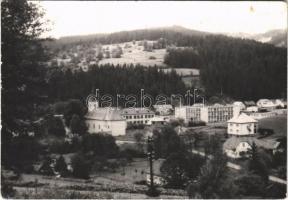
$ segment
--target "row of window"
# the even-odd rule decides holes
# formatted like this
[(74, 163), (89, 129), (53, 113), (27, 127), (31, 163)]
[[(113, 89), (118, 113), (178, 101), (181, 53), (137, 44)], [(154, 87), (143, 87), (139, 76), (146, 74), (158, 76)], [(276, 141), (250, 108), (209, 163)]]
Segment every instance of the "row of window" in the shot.
[(129, 122), (127, 123), (134, 124), (147, 124), (148, 122), (148, 120), (144, 120), (146, 121), (143, 120), (141, 121), (137, 121)]
[(209, 113), (210, 112), (214, 112), (225, 111), (233, 111), (233, 107), (229, 107), (231, 108), (208, 108)]
[[(92, 128), (95, 129), (96, 128), (96, 124), (92, 124)], [(87, 123), (87, 127), (90, 128), (90, 123)], [(99, 131), (101, 128), (101, 127), (99, 124), (97, 128), (98, 128)], [(110, 128), (109, 125), (106, 125), (106, 128), (109, 129)], [(103, 128), (103, 127), (102, 126), (102, 128)]]
[(148, 118), (152, 118), (155, 116), (153, 115), (133, 115), (135, 116), (130, 115), (126, 115), (125, 117), (124, 115), (124, 118), (129, 119), (139, 119)]

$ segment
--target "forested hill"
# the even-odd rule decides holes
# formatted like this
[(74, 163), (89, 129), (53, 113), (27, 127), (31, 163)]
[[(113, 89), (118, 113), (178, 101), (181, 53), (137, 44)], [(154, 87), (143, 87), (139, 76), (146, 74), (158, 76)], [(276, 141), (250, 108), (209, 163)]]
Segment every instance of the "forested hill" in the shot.
[(70, 36), (62, 37), (49, 44), (50, 45), (58, 47), (62, 45), (80, 44), (87, 43), (91, 43), (112, 44), (116, 43), (129, 42), (135, 40), (156, 40), (160, 38), (164, 38), (172, 42), (175, 42), (175, 38), (184, 37), (182, 36), (189, 37), (193, 36), (200, 37), (207, 35), (211, 33), (188, 29), (180, 26), (172, 26), (170, 27), (153, 28), (147, 29), (143, 29), (128, 31), (124, 31), (112, 33), (104, 34), (94, 34), (86, 35)]
[(242, 99), (250, 98), (256, 100), (260, 98), (277, 98), (286, 96), (287, 72), (287, 48), (276, 47), (270, 44), (261, 43), (251, 40), (238, 39), (221, 36), (216, 36), (212, 35), (198, 40), (191, 39), (191, 41), (187, 40), (186, 44), (192, 44), (192, 48), (170, 49), (165, 59), (165, 63), (174, 67), (180, 67), (196, 68), (200, 69), (201, 79), (208, 93), (223, 93), (235, 98)]
[(213, 95), (218, 93), (222, 93), (237, 99), (251, 99), (256, 100), (260, 98), (275, 98), (286, 97), (287, 75), (287, 47), (277, 47), (271, 44), (263, 43), (253, 40), (236, 38), (220, 35), (206, 33), (183, 28), (184, 27), (173, 26), (175, 27), (118, 32), (106, 35), (87, 36), (87, 38), (77, 37), (63, 38), (59, 40), (61, 44), (65, 44), (66, 48), (70, 45), (81, 44), (86, 44), (87, 48), (92, 44), (98, 43), (105, 44), (112, 44), (137, 40), (158, 40), (160, 37), (165, 39), (168, 53), (165, 58), (165, 63), (169, 66), (177, 68), (196, 68), (200, 69), (201, 80), (209, 95)]

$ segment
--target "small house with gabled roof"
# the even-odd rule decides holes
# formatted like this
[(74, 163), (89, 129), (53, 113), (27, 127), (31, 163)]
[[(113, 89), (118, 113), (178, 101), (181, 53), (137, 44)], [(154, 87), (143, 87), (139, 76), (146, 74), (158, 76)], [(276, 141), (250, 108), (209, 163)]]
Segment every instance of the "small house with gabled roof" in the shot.
[(258, 123), (258, 121), (256, 120), (244, 113), (242, 113), (239, 115), (234, 117), (227, 121), (228, 125), (227, 128), (227, 132), (229, 135), (242, 136), (254, 135), (257, 131)]

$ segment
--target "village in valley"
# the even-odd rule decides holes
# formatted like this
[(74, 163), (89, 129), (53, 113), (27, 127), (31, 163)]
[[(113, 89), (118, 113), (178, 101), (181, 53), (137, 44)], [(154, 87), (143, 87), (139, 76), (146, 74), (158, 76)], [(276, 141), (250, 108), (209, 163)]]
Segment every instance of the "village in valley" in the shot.
[[(285, 198), (287, 194), (287, 45), (286, 37), (287, 30), (268, 31), (248, 38), (195, 30), (176, 25), (99, 34), (63, 36), (57, 39), (39, 38), (43, 30), (37, 20), (39, 9), (36, 3), (24, 1), (4, 0), (1, 5), (2, 46), (1, 173), (1, 193), (3, 198), (52, 199), (191, 199), (274, 199)], [(11, 16), (26, 16), (28, 22), (19, 20)], [(271, 40), (262, 42), (264, 36)]]

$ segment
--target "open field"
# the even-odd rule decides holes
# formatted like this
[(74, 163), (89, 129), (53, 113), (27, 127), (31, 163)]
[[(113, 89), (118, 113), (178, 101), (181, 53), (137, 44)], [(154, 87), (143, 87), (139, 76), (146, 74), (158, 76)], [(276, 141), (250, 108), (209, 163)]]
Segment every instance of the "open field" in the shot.
[[(139, 64), (145, 66), (162, 66), (160, 67), (167, 66), (163, 63), (164, 61), (164, 57), (166, 53), (166, 49), (155, 49), (151, 52), (145, 51), (143, 51), (143, 46), (138, 46), (137, 41), (134, 45), (132, 42), (130, 42), (118, 44), (123, 49), (123, 53), (121, 57), (122, 58), (112, 58), (102, 59), (99, 63), (99, 65), (107, 64), (108, 63), (116, 65), (119, 64), (119, 65), (128, 64), (135, 64), (133, 65)], [(116, 46), (117, 45), (103, 45), (104, 50), (106, 48), (112, 48)], [(127, 46), (125, 49), (125, 45)]]
[(268, 129), (273, 129), (274, 132), (275, 133), (268, 137), (266, 137), (271, 139), (273, 138), (277, 138), (283, 136), (287, 136), (287, 115), (279, 115), (277, 116), (268, 118), (264, 118), (259, 120), (259, 128)]
[[(44, 196), (47, 197), (47, 192), (55, 191), (59, 195), (63, 193), (68, 193), (65, 195), (85, 195), (94, 198), (133, 198), (131, 199), (140, 198), (144, 199), (149, 198), (144, 194), (147, 190), (147, 185), (143, 184), (135, 184), (135, 182), (146, 180), (146, 172), (148, 168), (148, 162), (146, 158), (137, 158), (128, 165), (122, 168), (118, 168), (116, 172), (113, 173), (109, 172), (96, 172), (92, 173), (89, 180), (86, 180), (74, 178), (57, 178), (54, 176), (45, 176), (37, 174), (22, 174), (20, 179), (12, 182), (12, 184), (16, 190), (18, 199), (26, 197), (33, 198)], [(178, 190), (166, 189), (159, 187), (161, 194), (160, 198), (185, 198), (187, 193), (183, 190)], [(155, 173), (159, 168), (162, 160), (158, 160), (154, 162)], [(57, 198), (56, 194), (51, 196), (51, 198)]]

